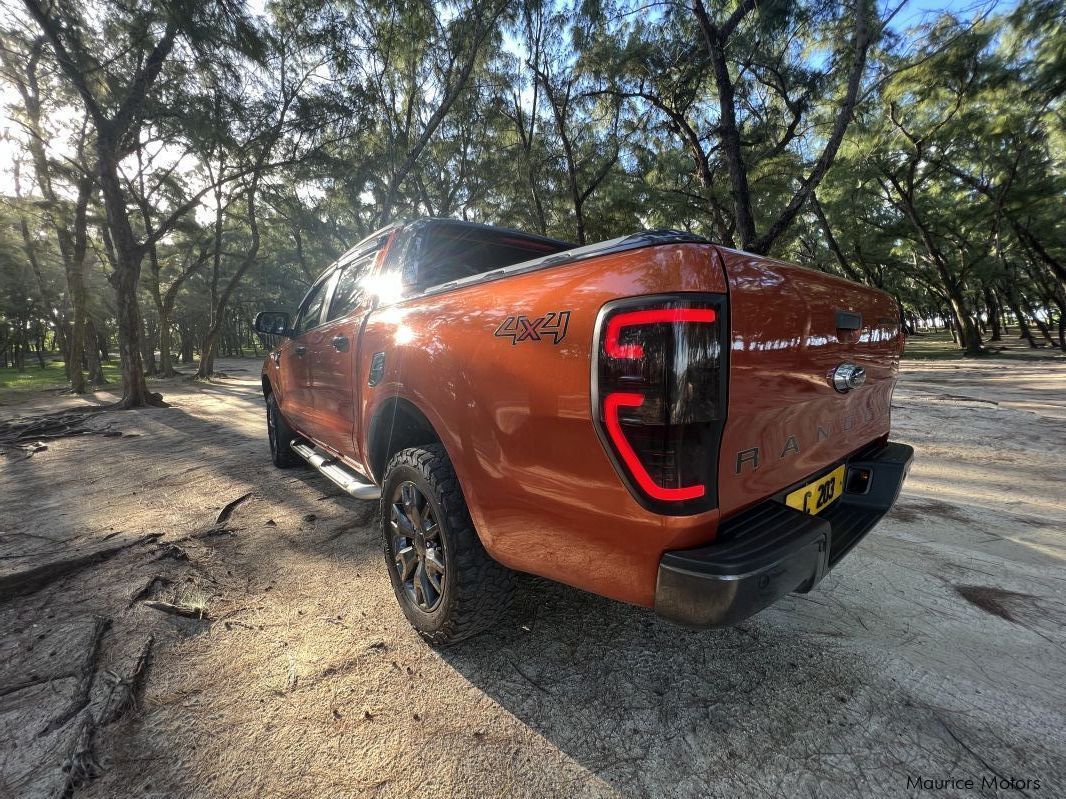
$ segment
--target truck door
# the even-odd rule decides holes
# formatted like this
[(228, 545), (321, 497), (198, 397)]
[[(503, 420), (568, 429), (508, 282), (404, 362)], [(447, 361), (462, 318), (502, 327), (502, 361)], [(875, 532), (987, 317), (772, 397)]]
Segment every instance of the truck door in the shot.
[(336, 276), (336, 269), (325, 274), (309, 291), (302, 302), (294, 324), (294, 337), (281, 348), (279, 365), (283, 388), (281, 409), (288, 422), (302, 433), (314, 436), (313, 402), (310, 390), (310, 355), (319, 338), (317, 334), (322, 321), (325, 301)]
[(314, 436), (319, 443), (357, 464), (360, 460), (355, 450), (357, 415), (358, 376), (355, 375), (360, 339), (365, 319), (371, 308), (371, 298), (365, 287), (377, 253), (377, 249), (355, 255), (352, 260), (341, 264), (336, 284), (328, 300), (323, 323), (315, 332), (315, 342), (309, 346), (310, 366), (310, 392), (314, 410)]

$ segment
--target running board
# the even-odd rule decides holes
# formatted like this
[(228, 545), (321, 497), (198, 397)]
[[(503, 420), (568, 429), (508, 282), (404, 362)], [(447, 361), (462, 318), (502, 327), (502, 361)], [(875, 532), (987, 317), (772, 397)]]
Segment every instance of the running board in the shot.
[(380, 488), (376, 485), (364, 483), (358, 476), (337, 459), (308, 444), (294, 440), (290, 444), (291, 449), (324, 476), (352, 497), (362, 500), (376, 500), (380, 498)]

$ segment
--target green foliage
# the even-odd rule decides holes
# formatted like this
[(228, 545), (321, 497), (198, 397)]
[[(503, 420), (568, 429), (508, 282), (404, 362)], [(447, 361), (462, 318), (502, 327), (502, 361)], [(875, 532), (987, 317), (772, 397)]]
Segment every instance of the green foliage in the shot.
[[(0, 202), (0, 324), (41, 331), (61, 344), (73, 321), (69, 243), (60, 232), (75, 229), (78, 181), (99, 176), (94, 126), (86, 124), (85, 91), (111, 119), (130, 95), (152, 44), (174, 29), (175, 43), (120, 146), (124, 203), (143, 261), (139, 293), (149, 356), (172, 331), (174, 351), (199, 349), (214, 321), (222, 324), (225, 353), (256, 346), (248, 328), (256, 310), (293, 307), (319, 271), (365, 235), (391, 219), (429, 215), (508, 225), (574, 241), (604, 239), (647, 227), (682, 227), (731, 246), (743, 243), (885, 289), (912, 319), (952, 320), (971, 351), (988, 338), (991, 315), (1026, 321), (1036, 343), (1052, 343), (1066, 310), (1066, 231), (1061, 210), (1066, 199), (1066, 10), (1051, 0), (1026, 0), (1007, 13), (975, 12), (975, 16), (929, 15), (908, 32), (876, 20), (874, 6), (862, 0), (702, 4), (717, 44), (690, 4), (649, 4), (633, 0), (497, 3), (273, 0), (258, 18), (234, 0), (142, 0), (92, 3), (49, 5), (66, 37), (77, 36), (84, 87), (64, 80), (56, 52), (31, 13), (7, 9), (0, 21), (8, 133), (21, 183)], [(108, 211), (96, 184), (88, 202), (85, 310), (95, 333), (113, 346), (117, 323)], [(846, 104), (862, 19), (868, 26), (854, 109)], [(745, 235), (735, 171), (742, 170), (754, 231)], [(35, 134), (26, 83), (36, 81), (41, 131)], [(729, 155), (726, 108), (734, 112), (737, 154)], [(25, 354), (33, 341), (2, 339)], [(718, 55), (725, 65), (726, 86), (714, 71)], [(842, 121), (839, 149), (826, 147)]]

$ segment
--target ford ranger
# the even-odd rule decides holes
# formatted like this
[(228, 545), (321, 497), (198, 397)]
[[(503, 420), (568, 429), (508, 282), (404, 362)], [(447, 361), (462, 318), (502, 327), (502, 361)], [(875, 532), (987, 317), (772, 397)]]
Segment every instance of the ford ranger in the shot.
[(516, 571), (532, 573), (625, 602), (647, 606), (673, 622), (702, 628), (734, 624), (791, 592), (809, 592), (892, 507), (911, 463), (913, 448), (888, 441), (891, 402), (903, 340), (896, 303), (881, 291), (795, 265), (721, 247), (686, 232), (648, 231), (584, 247), (516, 231), (449, 220), (426, 219), (389, 226), (363, 240), (328, 268), (308, 291), (296, 313), (262, 312), (254, 327), (272, 343), (262, 374), (272, 459), (281, 468), (307, 462), (355, 498), (378, 501), (385, 561), (398, 602), (414, 628), (432, 644), (454, 642), (487, 628), (507, 605)]

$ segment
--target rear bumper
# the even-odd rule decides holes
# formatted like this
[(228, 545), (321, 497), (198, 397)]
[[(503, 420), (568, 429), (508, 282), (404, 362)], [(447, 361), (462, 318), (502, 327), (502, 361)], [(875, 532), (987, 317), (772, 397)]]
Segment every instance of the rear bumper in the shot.
[[(731, 626), (768, 606), (789, 592), (809, 592), (877, 523), (894, 504), (912, 462), (913, 447), (891, 442), (862, 451), (847, 461), (848, 476), (865, 471), (868, 475), (863, 493), (848, 492), (818, 516), (807, 515), (771, 498), (723, 522), (715, 543), (696, 549), (665, 552), (660, 562), (655, 595), (655, 613), (677, 623), (700, 628)], [(857, 483), (846, 478), (845, 486)]]

